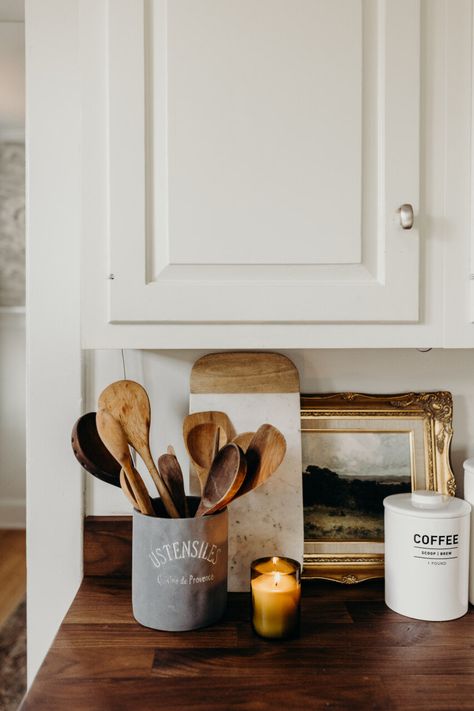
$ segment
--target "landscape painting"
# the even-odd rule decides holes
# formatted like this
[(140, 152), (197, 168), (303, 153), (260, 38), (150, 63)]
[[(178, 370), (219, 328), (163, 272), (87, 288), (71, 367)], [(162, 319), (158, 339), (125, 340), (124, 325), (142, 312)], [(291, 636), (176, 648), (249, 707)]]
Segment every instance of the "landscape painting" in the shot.
[(303, 470), (303, 491), (305, 526), (305, 541), (372, 541), (383, 540), (383, 499), (387, 496), (411, 491), (413, 470), (413, 444), (411, 431), (368, 431), (319, 430), (302, 432)]

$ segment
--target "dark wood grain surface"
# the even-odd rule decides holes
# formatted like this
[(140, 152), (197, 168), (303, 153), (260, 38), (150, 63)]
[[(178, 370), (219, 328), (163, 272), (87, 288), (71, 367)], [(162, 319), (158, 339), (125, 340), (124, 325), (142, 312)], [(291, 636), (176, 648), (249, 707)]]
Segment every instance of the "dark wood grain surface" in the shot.
[(101, 711), (127, 709), (147, 710), (170, 709), (201, 711), (233, 709), (259, 711), (281, 709), (474, 709), (474, 616), (471, 612), (462, 619), (444, 623), (420, 622), (401, 617), (387, 609), (383, 602), (383, 584), (378, 581), (347, 587), (321, 582), (305, 583), (302, 607), (302, 629), (300, 638), (287, 642), (270, 642), (256, 637), (249, 626), (248, 595), (232, 593), (225, 618), (216, 626), (187, 633), (160, 632), (144, 628), (134, 621), (131, 611), (130, 582), (126, 579), (87, 576), (22, 707), (23, 711), (49, 711), (56, 709)]
[(132, 539), (132, 516), (95, 516), (86, 518), (84, 528), (84, 576), (131, 577)]
[(421, 622), (402, 617), (387, 609), (383, 601), (383, 580), (348, 586), (320, 581), (306, 581), (303, 588), (301, 636), (297, 639), (283, 642), (267, 641), (255, 636), (249, 624), (249, 595), (231, 593), (225, 618), (215, 626), (186, 633), (161, 632), (141, 627), (132, 617), (129, 572), (130, 521), (97, 518), (86, 526), (86, 568), (87, 574), (46, 659), (22, 707), (22, 711), (86, 710), (95, 711), (147, 710), (208, 711), (262, 711), (322, 709), (440, 710), (474, 709), (474, 612), (458, 620), (442, 623)]

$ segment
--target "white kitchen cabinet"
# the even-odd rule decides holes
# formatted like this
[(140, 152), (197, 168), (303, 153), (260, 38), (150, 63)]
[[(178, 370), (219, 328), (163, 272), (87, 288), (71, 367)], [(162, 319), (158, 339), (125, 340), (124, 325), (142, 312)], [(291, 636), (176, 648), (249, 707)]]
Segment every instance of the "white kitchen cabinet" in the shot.
[[(100, 0), (80, 0), (83, 127), (83, 272), (82, 330), (84, 347), (204, 347), (445, 346), (444, 310), (445, 248), (441, 234), (443, 196), (446, 138), (443, 121), (447, 71), (445, 19), (451, 11), (456, 21), (470, 22), (470, 3), (457, 0), (448, 7), (440, 0), (280, 0)], [(413, 226), (403, 230), (399, 209), (405, 203), (413, 210)]]

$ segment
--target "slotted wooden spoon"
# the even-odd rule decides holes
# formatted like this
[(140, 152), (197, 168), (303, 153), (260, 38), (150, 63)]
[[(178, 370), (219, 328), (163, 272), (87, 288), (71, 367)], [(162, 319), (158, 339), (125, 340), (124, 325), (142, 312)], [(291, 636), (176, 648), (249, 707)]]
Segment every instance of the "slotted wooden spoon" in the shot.
[(185, 417), (183, 423), (183, 436), (184, 442), (186, 442), (188, 434), (194, 427), (201, 424), (210, 422), (222, 428), (226, 435), (226, 441), (230, 441), (235, 437), (236, 433), (234, 428), (229, 418), (226, 413), (219, 411), (203, 411), (190, 414)]
[(180, 517), (178, 512), (166, 485), (163, 481), (155, 465), (150, 451), (149, 442), (150, 421), (151, 417), (149, 398), (144, 388), (138, 383), (128, 380), (123, 380), (113, 383), (105, 388), (99, 397), (99, 408), (108, 411), (121, 425), (128, 442), (140, 455), (152, 477), (165, 507), (169, 515), (174, 518)]
[(149, 515), (154, 515), (154, 510), (146, 487), (140, 475), (133, 466), (128, 444), (126, 436), (120, 423), (106, 410), (99, 410), (96, 417), (97, 430), (102, 441), (112, 455), (119, 463), (126, 476), (127, 480), (139, 509), (143, 513)]
[(211, 422), (204, 422), (195, 426), (188, 432), (185, 441), (185, 445), (200, 482), (201, 492), (203, 492), (211, 465), (217, 453), (227, 442), (227, 436), (224, 430), (218, 424)]
[(202, 497), (196, 513), (197, 517), (214, 513), (226, 507), (229, 502), (235, 497), (244, 481), (246, 472), (246, 461), (242, 451), (235, 443), (229, 443), (220, 450), (212, 463)]

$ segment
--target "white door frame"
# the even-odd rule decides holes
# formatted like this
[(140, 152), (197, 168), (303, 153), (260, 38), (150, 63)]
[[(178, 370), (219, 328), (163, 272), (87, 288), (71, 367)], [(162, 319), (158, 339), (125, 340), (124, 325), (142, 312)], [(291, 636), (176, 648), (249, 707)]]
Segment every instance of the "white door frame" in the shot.
[(26, 117), (27, 203), (27, 563), (28, 679), (31, 683), (74, 596), (82, 578), (83, 483), (81, 471), (71, 451), (70, 432), (76, 418), (82, 413), (82, 373), (80, 339), (80, 156), (79, 135), (80, 117), (78, 97), (77, 0), (26, 0), (25, 17), (26, 41), (26, 77), (27, 113)]

